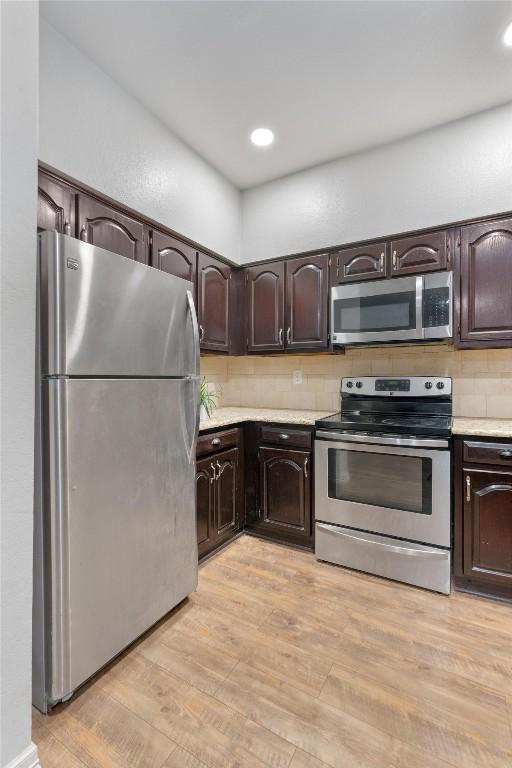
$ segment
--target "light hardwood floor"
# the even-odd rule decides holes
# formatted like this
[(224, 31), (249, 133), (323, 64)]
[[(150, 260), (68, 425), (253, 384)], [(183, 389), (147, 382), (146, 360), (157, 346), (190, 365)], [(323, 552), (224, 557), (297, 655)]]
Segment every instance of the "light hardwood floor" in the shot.
[(323, 768), (512, 768), (512, 607), (459, 594), (445, 597), (316, 562), (313, 555), (243, 536), (201, 567), (198, 591), (71, 701), (46, 718), (34, 711), (33, 734), (44, 768)]

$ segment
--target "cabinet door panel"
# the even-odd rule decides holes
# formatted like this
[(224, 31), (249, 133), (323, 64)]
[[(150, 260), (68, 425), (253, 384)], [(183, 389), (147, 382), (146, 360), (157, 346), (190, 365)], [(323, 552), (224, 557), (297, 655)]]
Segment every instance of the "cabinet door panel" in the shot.
[(328, 347), (328, 256), (325, 254), (313, 257), (293, 259), (286, 263), (286, 349), (322, 349)]
[(448, 241), (446, 231), (429, 233), (397, 239), (391, 242), (391, 276), (397, 276), (442, 270), (447, 268), (447, 253)]
[(512, 588), (512, 474), (474, 470), (464, 470), (464, 572), (466, 576), (477, 576), (479, 579), (509, 583)]
[(263, 522), (273, 529), (290, 530), (308, 537), (311, 532), (310, 477), (310, 464), (311, 454), (307, 452), (266, 448), (262, 447), (260, 451), (260, 477), (261, 509)]
[(38, 182), (38, 200), (37, 223), (38, 229), (55, 231), (71, 236), (75, 236), (75, 222), (74, 201), (75, 195), (72, 188), (63, 183), (55, 180), (39, 171)]
[(165, 272), (189, 281), (195, 284), (197, 252), (194, 248), (171, 236), (153, 229), (151, 237), (152, 241), (151, 246), (151, 266), (159, 269)]
[(284, 350), (284, 262), (274, 262), (268, 265), (249, 268), (246, 272), (248, 311), (248, 351), (256, 351)]
[(214, 456), (215, 465), (217, 469), (217, 479), (215, 485), (215, 522), (216, 536), (221, 537), (237, 529), (237, 519), (238, 515), (237, 502), (238, 489), (237, 485), (238, 473), (238, 449), (233, 449)]
[(461, 341), (480, 341), (485, 346), (492, 346), (492, 342), (512, 341), (512, 219), (495, 222), (490, 222), (463, 227), (461, 231), (461, 285), (460, 308)]
[(214, 534), (213, 505), (214, 501), (213, 490), (213, 459), (204, 459), (197, 462), (196, 467), (196, 482), (197, 496), (196, 501), (198, 553), (200, 557), (210, 550), (214, 544)]
[(148, 263), (147, 253), (144, 248), (144, 229), (143, 224), (123, 214), (119, 213), (108, 205), (80, 193), (77, 197), (78, 225), (80, 239), (84, 241), (142, 263)]
[(198, 258), (198, 316), (200, 328), (201, 349), (224, 352), (229, 352), (229, 283), (231, 271), (230, 267), (217, 259), (199, 253)]
[(386, 278), (387, 273), (386, 242), (361, 246), (353, 248), (344, 249), (333, 255), (335, 262), (331, 271), (332, 284), (336, 284)]

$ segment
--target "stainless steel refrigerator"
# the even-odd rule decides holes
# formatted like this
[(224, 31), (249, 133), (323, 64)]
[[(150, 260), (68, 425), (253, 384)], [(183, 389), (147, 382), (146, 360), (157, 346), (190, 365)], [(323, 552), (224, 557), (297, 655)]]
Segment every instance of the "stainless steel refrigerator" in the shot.
[(39, 235), (39, 264), (37, 369), (40, 377), (36, 395), (36, 485), (35, 489), (33, 703), (41, 712), (68, 698), (86, 680), (192, 592), (197, 586), (197, 559), (195, 493), (195, 450), (198, 426), (199, 351), (198, 330), (191, 283), (66, 236), (45, 231)]

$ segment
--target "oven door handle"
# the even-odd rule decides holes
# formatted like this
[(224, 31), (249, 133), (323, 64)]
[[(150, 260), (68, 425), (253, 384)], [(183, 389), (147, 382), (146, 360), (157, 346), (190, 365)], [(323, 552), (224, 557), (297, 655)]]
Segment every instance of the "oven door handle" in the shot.
[(364, 444), (387, 445), (400, 447), (425, 448), (442, 448), (446, 449), (450, 446), (448, 439), (434, 438), (421, 438), (381, 436), (376, 436), (365, 434), (332, 432), (325, 430), (316, 430), (316, 438), (327, 441)]
[(317, 523), (317, 528), (336, 535), (337, 536), (370, 546), (381, 551), (385, 551), (398, 554), (426, 559), (445, 559), (447, 554), (446, 550), (433, 551), (429, 549), (421, 549), (412, 547), (408, 542), (408, 546), (398, 545), (394, 545), (373, 540), (360, 535), (354, 535), (339, 529), (339, 527), (322, 523)]

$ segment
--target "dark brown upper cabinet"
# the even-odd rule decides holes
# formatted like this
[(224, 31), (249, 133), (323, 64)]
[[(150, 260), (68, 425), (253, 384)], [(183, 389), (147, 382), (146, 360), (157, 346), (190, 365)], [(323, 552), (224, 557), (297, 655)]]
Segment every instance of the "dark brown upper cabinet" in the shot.
[(151, 234), (151, 246), (150, 265), (169, 274), (176, 276), (189, 281), (195, 284), (196, 273), (197, 253), (196, 249), (171, 236), (157, 230), (153, 230)]
[(347, 283), (386, 278), (387, 274), (386, 263), (386, 243), (382, 242), (342, 250), (332, 256), (333, 262), (331, 273), (331, 281), (333, 285)]
[(106, 203), (80, 193), (77, 197), (77, 211), (78, 235), (81, 240), (142, 263), (148, 263), (147, 252), (144, 246), (144, 225), (128, 216), (117, 211)]
[(464, 346), (509, 346), (512, 342), (512, 218), (502, 220), (471, 225), (461, 228), (460, 277), (460, 343)]
[(199, 253), (197, 271), (198, 320), (199, 324), (201, 349), (222, 352), (229, 352), (230, 332), (230, 283), (231, 269), (228, 265), (213, 257)]
[(38, 229), (55, 231), (71, 236), (75, 236), (75, 193), (73, 189), (63, 182), (56, 180), (40, 171), (38, 178), (38, 196), (37, 225)]
[(284, 285), (285, 267), (284, 262), (280, 261), (246, 269), (246, 294), (248, 310), (248, 329), (247, 350), (253, 352), (261, 352), (283, 350), (285, 342), (284, 333)]
[(391, 256), (391, 276), (402, 276), (433, 271), (445, 270), (447, 266), (447, 258), (449, 243), (447, 231), (439, 231), (392, 240), (390, 244)]
[(327, 254), (317, 256), (298, 258), (286, 262), (286, 280), (285, 323), (286, 328), (285, 343), (285, 349), (325, 349), (328, 345), (328, 320), (329, 260)]

